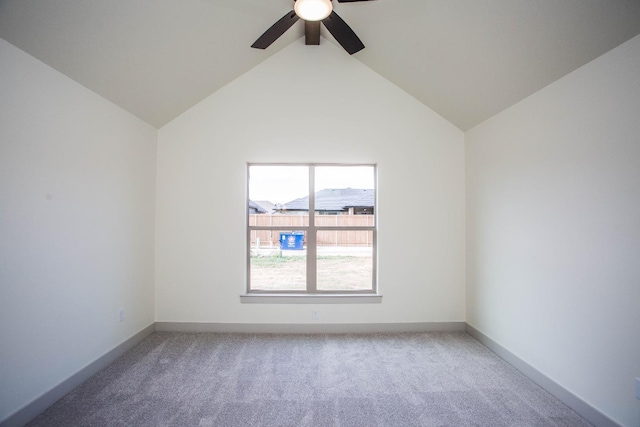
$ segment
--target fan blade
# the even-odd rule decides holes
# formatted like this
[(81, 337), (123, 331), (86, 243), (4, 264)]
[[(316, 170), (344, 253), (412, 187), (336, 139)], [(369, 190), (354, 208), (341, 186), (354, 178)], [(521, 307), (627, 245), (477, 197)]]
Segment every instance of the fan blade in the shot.
[(305, 21), (305, 45), (320, 45), (320, 21)]
[(365, 48), (363, 43), (353, 31), (339, 15), (338, 16), (333, 10), (330, 15), (322, 21), (327, 29), (349, 54), (353, 54)]
[(274, 24), (251, 45), (252, 48), (265, 49), (268, 47), (287, 31), (299, 18), (295, 11), (293, 9)]

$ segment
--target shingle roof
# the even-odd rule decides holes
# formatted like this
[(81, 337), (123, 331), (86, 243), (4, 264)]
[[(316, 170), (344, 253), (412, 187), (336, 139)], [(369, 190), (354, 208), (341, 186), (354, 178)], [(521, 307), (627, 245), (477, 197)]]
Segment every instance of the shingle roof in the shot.
[(255, 209), (256, 212), (261, 213), (268, 213), (269, 211), (264, 208), (260, 203), (250, 200), (249, 201), (249, 208), (251, 209)]
[[(345, 210), (351, 207), (373, 207), (375, 197), (374, 190), (370, 189), (357, 189), (348, 188), (344, 189), (326, 189), (316, 192), (315, 199), (315, 209), (321, 211), (340, 211)], [(308, 211), (308, 196), (288, 202), (282, 206), (284, 210), (299, 210)]]
[(271, 213), (273, 212), (275, 208), (275, 204), (269, 201), (263, 200), (259, 200), (261, 201), (254, 201), (254, 203), (255, 203), (265, 210), (266, 213)]

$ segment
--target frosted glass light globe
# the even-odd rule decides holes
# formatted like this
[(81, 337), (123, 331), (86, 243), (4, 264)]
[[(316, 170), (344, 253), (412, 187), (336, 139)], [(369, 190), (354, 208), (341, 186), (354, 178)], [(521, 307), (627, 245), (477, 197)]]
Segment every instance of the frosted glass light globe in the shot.
[(295, 13), (304, 20), (309, 21), (319, 21), (324, 19), (330, 15), (332, 11), (332, 4), (330, 0), (297, 0), (294, 5)]

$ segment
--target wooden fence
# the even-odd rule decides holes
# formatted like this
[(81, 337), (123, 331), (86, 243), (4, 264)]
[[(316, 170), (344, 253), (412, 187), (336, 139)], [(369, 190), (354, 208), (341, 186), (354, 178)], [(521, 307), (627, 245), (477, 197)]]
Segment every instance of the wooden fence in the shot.
[[(317, 246), (346, 246), (350, 247), (357, 246), (363, 247), (372, 246), (373, 240), (373, 232), (368, 230), (319, 230), (317, 234)], [(308, 215), (283, 215), (249, 214), (249, 226), (272, 227), (290, 227), (292, 232), (301, 231), (299, 227), (308, 226), (309, 220)], [(315, 217), (315, 226), (336, 227), (357, 227), (374, 225), (374, 215), (319, 215)], [(259, 239), (259, 247), (279, 246), (280, 233), (287, 231), (277, 230), (251, 230), (251, 246), (256, 248)]]

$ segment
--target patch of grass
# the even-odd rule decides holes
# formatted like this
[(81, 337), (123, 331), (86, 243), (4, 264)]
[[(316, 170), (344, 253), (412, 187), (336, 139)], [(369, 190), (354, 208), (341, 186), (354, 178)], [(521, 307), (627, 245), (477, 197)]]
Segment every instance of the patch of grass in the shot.
[(306, 256), (251, 256), (251, 265), (255, 267), (266, 267), (277, 266), (286, 264), (299, 263), (306, 264)]
[[(306, 280), (306, 256), (251, 256), (251, 289), (274, 290), (304, 290)], [(342, 256), (319, 256), (317, 260), (317, 270), (318, 274), (317, 283), (318, 289), (329, 290), (345, 290), (370, 289), (372, 278), (372, 257)]]
[[(255, 256), (251, 257), (251, 267), (262, 268), (277, 267), (287, 265), (306, 265), (306, 256)], [(342, 265), (348, 264), (350, 262), (357, 262), (361, 261), (363, 257), (349, 256), (318, 256), (317, 261), (330, 261)]]

